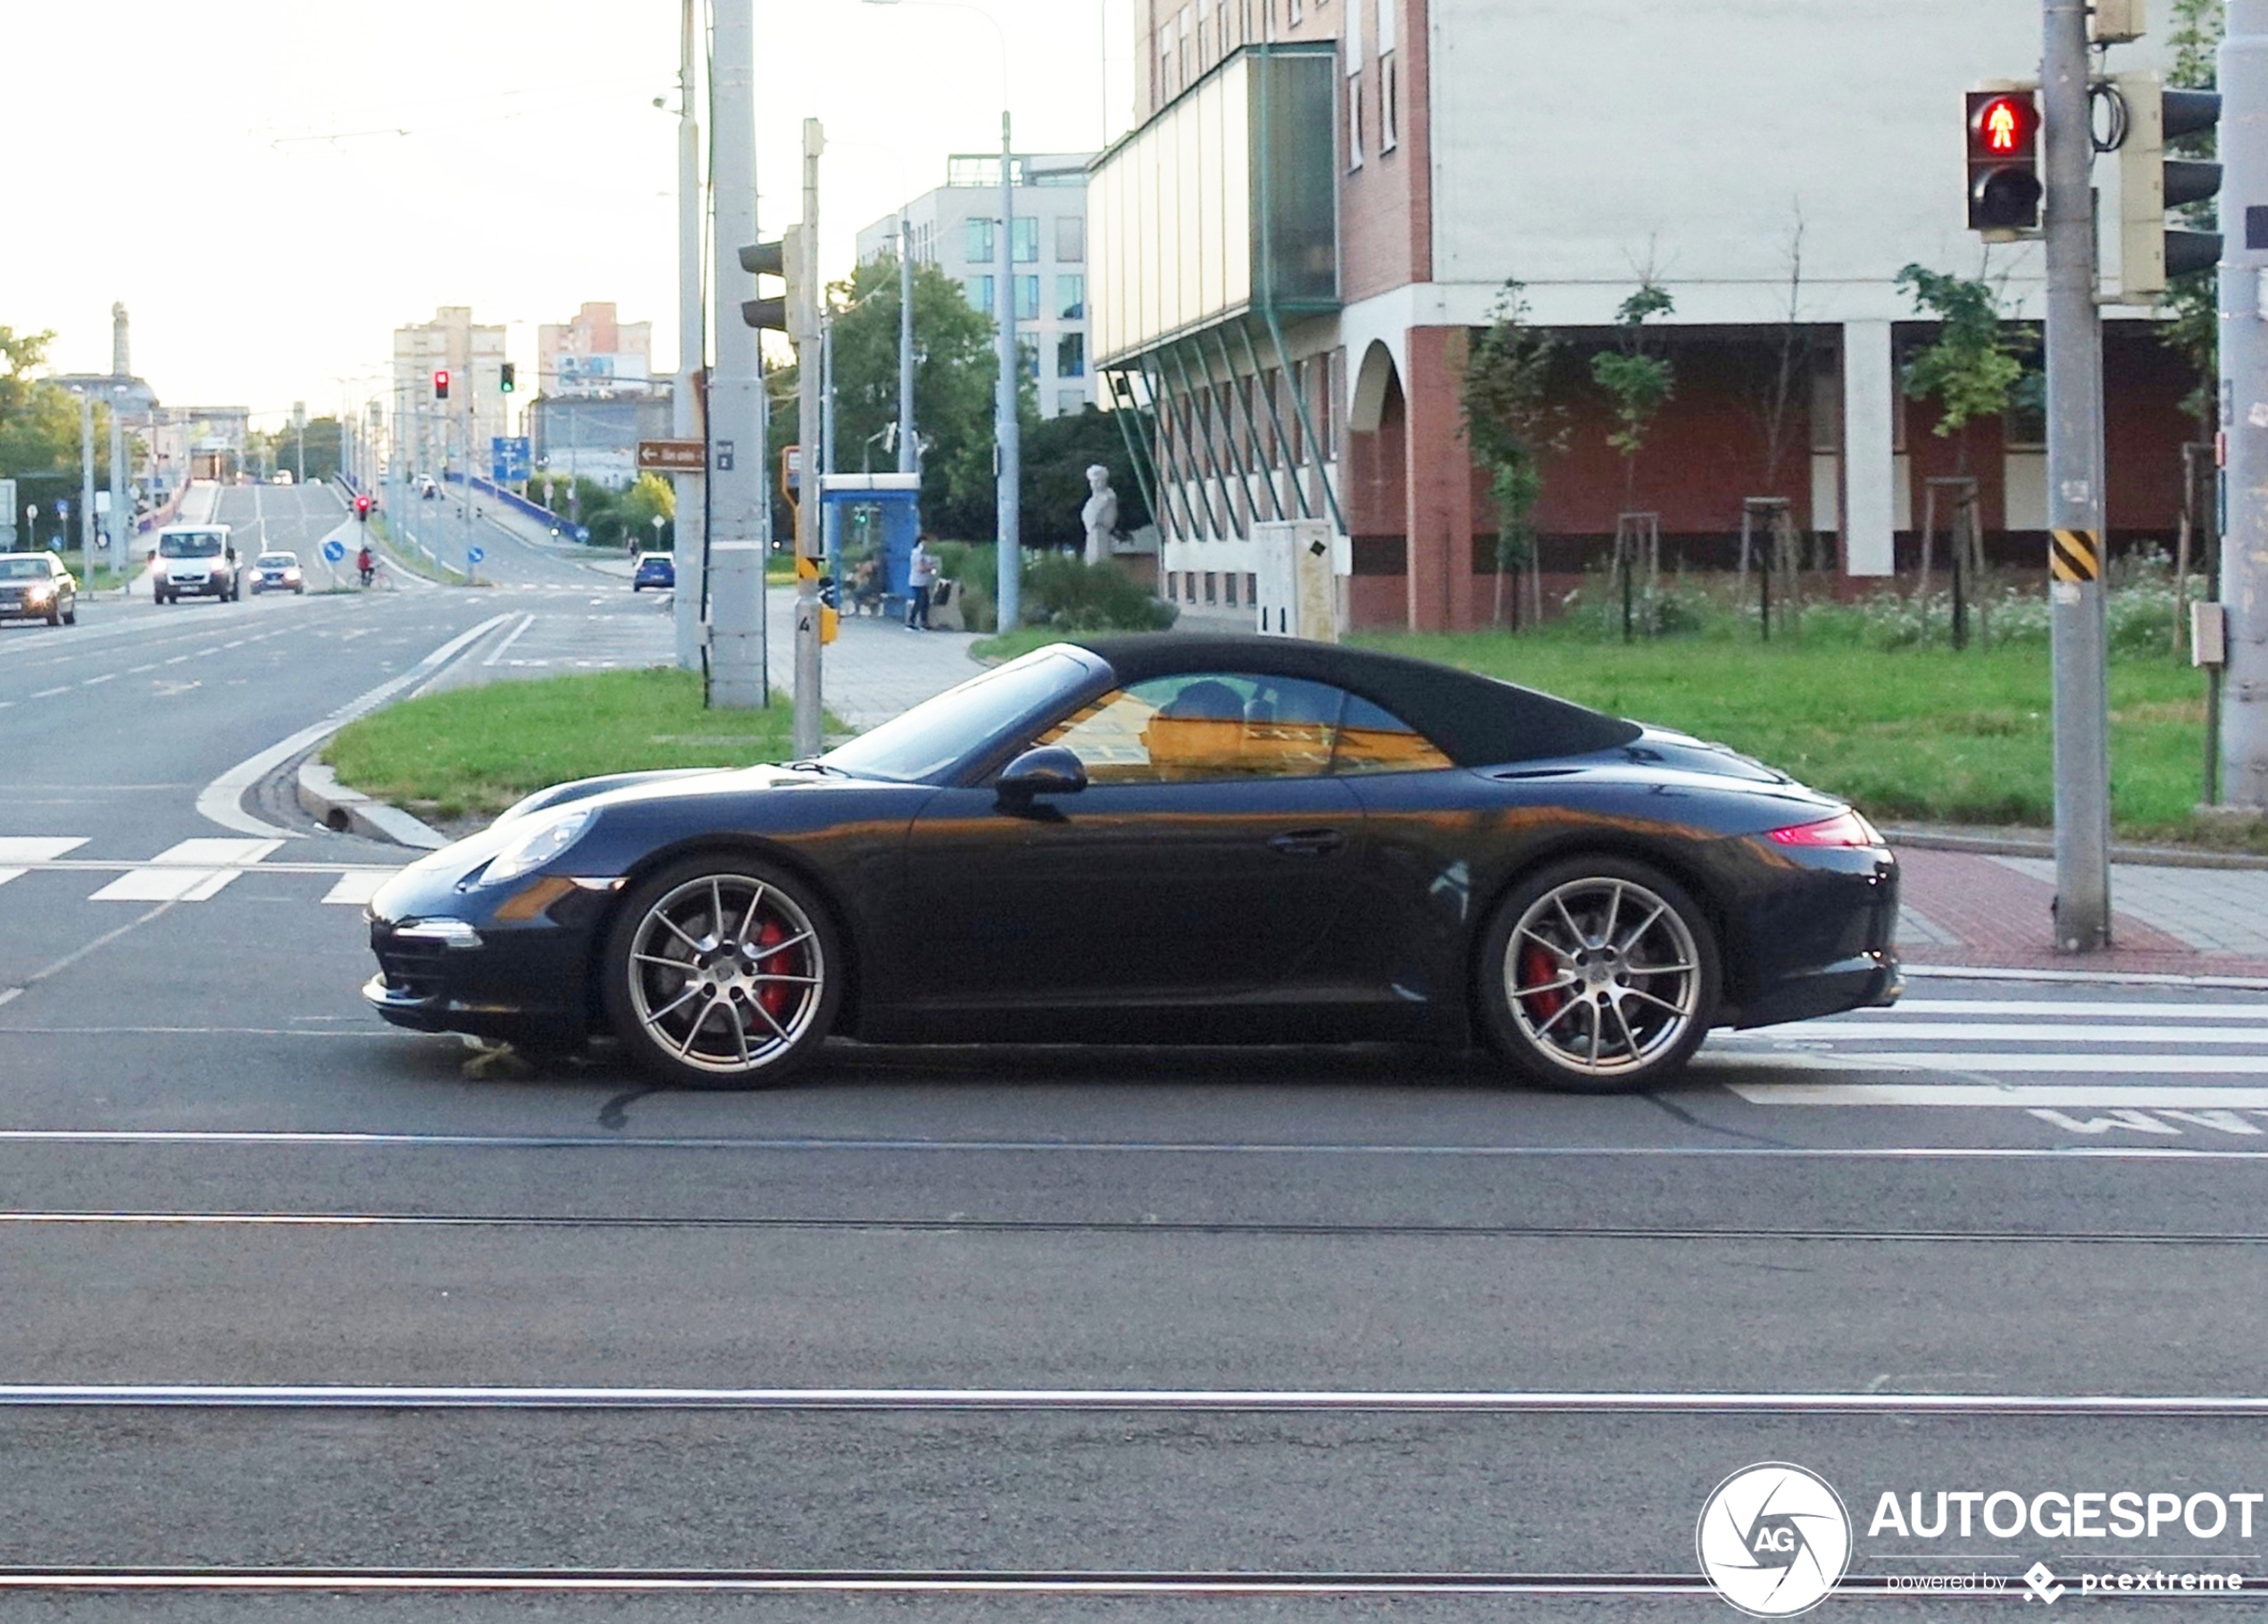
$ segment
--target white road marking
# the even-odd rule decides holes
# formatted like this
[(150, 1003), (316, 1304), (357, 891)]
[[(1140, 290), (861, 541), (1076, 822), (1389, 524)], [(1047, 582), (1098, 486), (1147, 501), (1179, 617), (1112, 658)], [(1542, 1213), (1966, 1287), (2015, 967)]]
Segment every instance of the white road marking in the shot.
[(327, 904), (360, 905), (367, 904), (378, 889), (394, 876), (390, 871), (342, 873), (321, 902)]
[(534, 623), (536, 617), (532, 612), (523, 616), (518, 625), (497, 645), (483, 662), (485, 667), (495, 667), (501, 657)]
[[(1889, 1009), (1866, 1012), (1862, 1020), (1921, 1016), (1954, 1015), (2116, 1020), (2124, 1019), (2244, 1020), (2268, 1022), (2268, 1003), (2191, 1003), (2186, 1002), (2114, 1003), (2041, 1000), (1962, 1000), (1908, 998)], [(1830, 1020), (1819, 1029), (1841, 1030), (1845, 1023)]]
[(81, 687), (99, 685), (115, 679), (119, 673), (110, 672), (84, 679), (79, 684)]
[[(2129, 1107), (2191, 1110), (2268, 1110), (2268, 1087), (2217, 1085), (2092, 1084), (2022, 1085), (1960, 1083), (1731, 1084), (1732, 1092), (1758, 1104), (1822, 1106), (2040, 1107), (2090, 1109)], [(2064, 1070), (2079, 1070), (2065, 1060), (2052, 1069)], [(2268, 1071), (2267, 1061), (2249, 1071)]]
[[(189, 900), (188, 894), (216, 878), (214, 871), (184, 868), (147, 867), (130, 870), (103, 887), (89, 896), (89, 901), (169, 902)], [(223, 870), (223, 884), (234, 873)]]
[(88, 843), (85, 837), (0, 837), (0, 862), (14, 864), (35, 864), (51, 862)]
[(1829, 1043), (1913, 1040), (2013, 1043), (2036, 1042), (2071, 1045), (2109, 1044), (2155, 1044), (2177, 1045), (2268, 1044), (2268, 1025), (2164, 1026), (1990, 1022), (1852, 1020), (1828, 1023), (1789, 1037)]
[(2268, 1075), (2268, 1054), (2148, 1054), (2037, 1052), (2017, 1053), (1980, 1053), (1953, 1051), (1890, 1051), (1825, 1054), (1778, 1053), (1750, 1054), (1719, 1049), (1715, 1057), (1727, 1063), (1786, 1070), (1922, 1070), (1974, 1076), (1980, 1072), (2221, 1075)]
[(129, 870), (92, 895), (89, 901), (166, 901), (197, 902), (210, 900), (245, 871), (283, 846), (280, 839), (256, 840), (220, 837), (195, 837), (178, 842), (149, 861), (149, 864)]
[(57, 695), (68, 692), (71, 685), (66, 684), (31, 694), (29, 698), (38, 700)]
[(257, 863), (281, 848), (284, 843), (279, 839), (241, 839), (223, 837), (194, 837), (176, 843), (149, 861), (155, 865), (183, 865), (202, 867), (222, 864), (236, 865)]

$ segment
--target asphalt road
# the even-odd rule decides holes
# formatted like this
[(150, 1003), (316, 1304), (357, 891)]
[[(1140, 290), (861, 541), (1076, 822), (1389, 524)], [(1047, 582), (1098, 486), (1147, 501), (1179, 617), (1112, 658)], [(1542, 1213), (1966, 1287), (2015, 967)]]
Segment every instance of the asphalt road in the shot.
[[(841, 1051), (794, 1090), (747, 1095), (656, 1093), (606, 1054), (548, 1069), (378, 1026), (354, 994), (370, 970), (354, 899), (408, 853), (296, 823), (254, 784), (233, 809), (282, 820), (265, 838), (213, 820), (229, 770), (383, 687), (501, 673), (553, 637), (567, 659), (629, 593), (537, 549), (497, 545), (499, 586), (183, 605), (90, 602), (75, 629), (0, 629), (0, 1615), (63, 1619), (861, 1617), (889, 1606), (941, 1618), (1733, 1618), (1695, 1586), (1694, 1523), (1714, 1485), (1753, 1462), (1797, 1462), (1840, 1491), (1862, 1578), (1982, 1572), (2015, 1587), (2029, 1566), (2247, 1573), (2268, 1594), (2268, 1513), (2206, 1538), (2168, 1519), (2153, 1539), (1870, 1532), (1884, 1492), (2221, 1495), (2268, 1491), (2261, 1349), (2268, 1344), (2268, 993), (1931, 979), (1897, 1012), (1713, 1041), (1686, 1086), (1647, 1098), (1571, 1099), (1507, 1088), (1484, 1062), (1398, 1051)], [(324, 491), (226, 491), (221, 518), (306, 552), (341, 512)], [(1964, 1618), (2015, 1602), (1870, 1595), (1881, 1617)], [(2154, 1603), (2171, 1616), (2254, 1617), (2251, 1594)], [(484, 625), (443, 671), (428, 656)]]

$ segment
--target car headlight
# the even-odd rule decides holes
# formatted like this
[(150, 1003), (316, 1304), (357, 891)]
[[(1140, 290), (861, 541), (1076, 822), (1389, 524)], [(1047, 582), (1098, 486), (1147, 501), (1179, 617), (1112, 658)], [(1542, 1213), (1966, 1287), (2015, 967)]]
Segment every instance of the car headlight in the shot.
[(44, 601), (52, 594), (52, 587), (46, 584), (35, 584), (29, 587), (26, 594), (27, 601), (35, 603)]
[(543, 820), (503, 849), (489, 863), (482, 879), (485, 884), (505, 884), (544, 866), (568, 850), (588, 829), (596, 818), (596, 809), (579, 808)]

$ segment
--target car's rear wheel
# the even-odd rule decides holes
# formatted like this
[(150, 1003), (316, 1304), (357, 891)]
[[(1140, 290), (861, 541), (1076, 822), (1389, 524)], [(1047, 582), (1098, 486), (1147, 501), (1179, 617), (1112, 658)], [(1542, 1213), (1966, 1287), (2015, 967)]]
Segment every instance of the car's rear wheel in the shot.
[(1517, 883), (1495, 913), (1479, 961), (1479, 1002), (1486, 1035), (1497, 1051), (1526, 1078), (1550, 1088), (1599, 1093), (1637, 1090), (1660, 1085), (1680, 1072), (1708, 1032), (1722, 984), (1719, 947), (1706, 916), (1677, 883), (1645, 864), (1601, 854), (1556, 862)]
[(76, 611), (74, 603), (73, 606), (63, 613), (63, 624), (67, 626), (76, 626)]
[(734, 854), (716, 854), (676, 863), (643, 881), (627, 895), (605, 946), (602, 992), (610, 1024), (624, 1045), (646, 1069), (673, 1084), (710, 1088), (760, 1087), (780, 1084), (808, 1062), (830, 1030), (840, 1000), (844, 958), (829, 912), (805, 882), (758, 860)]

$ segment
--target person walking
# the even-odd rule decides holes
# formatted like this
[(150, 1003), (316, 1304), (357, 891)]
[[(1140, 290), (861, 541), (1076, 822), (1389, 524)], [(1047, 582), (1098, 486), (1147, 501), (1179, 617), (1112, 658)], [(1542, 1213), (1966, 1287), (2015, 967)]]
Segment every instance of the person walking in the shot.
[(924, 534), (918, 539), (910, 559), (909, 576), (909, 601), (905, 625), (908, 629), (928, 630), (931, 591), (938, 578), (938, 569), (936, 557), (929, 545), (930, 537)]

